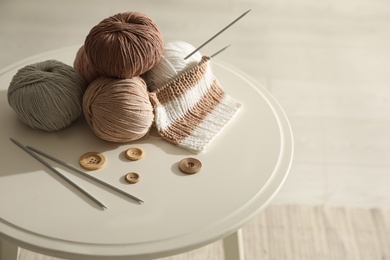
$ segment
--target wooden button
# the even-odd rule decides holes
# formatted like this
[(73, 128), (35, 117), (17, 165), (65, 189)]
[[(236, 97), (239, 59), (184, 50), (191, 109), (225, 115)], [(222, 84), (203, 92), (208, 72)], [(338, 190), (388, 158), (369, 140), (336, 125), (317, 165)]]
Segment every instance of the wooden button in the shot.
[(130, 172), (125, 175), (125, 181), (131, 184), (134, 184), (140, 181), (140, 177), (139, 174), (138, 174), (134, 172)]
[(128, 148), (130, 149), (126, 150), (125, 155), (126, 158), (133, 161), (138, 160), (142, 158), (144, 154), (142, 149), (138, 148)]
[(199, 172), (202, 167), (202, 164), (198, 159), (194, 158), (185, 158), (179, 162), (179, 168), (183, 173), (190, 174), (194, 174), (198, 172)]
[(106, 161), (106, 160), (103, 154), (96, 152), (89, 152), (82, 155), (79, 162), (81, 167), (88, 170), (96, 170), (101, 168), (105, 165)]

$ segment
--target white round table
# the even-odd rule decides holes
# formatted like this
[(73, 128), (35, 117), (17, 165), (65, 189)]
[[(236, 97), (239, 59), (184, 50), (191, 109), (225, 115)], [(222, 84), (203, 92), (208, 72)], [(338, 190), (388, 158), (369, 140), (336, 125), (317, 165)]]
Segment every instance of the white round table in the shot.
[[(3, 241), (3, 251), (12, 251), (11, 244), (44, 254), (69, 259), (150, 259), (182, 253), (224, 238), (227, 259), (244, 258), (240, 248), (240, 227), (267, 205), (282, 185), (289, 171), (293, 154), (293, 142), (291, 128), (281, 107), (264, 87), (240, 71), (218, 60), (213, 62), (213, 72), (227, 93), (243, 103), (243, 107), (216, 139), (201, 154), (195, 154), (166, 142), (154, 134), (135, 142), (120, 144), (106, 142), (94, 136), (82, 117), (63, 130), (51, 133), (33, 129), (23, 124), (7, 103), (7, 89), (12, 78), (19, 69), (29, 64), (50, 59), (54, 59), (72, 65), (78, 46), (34, 56), (3, 69), (0, 73), (0, 166), (0, 237)], [(108, 162), (104, 168), (87, 173), (146, 201), (140, 204), (52, 162), (54, 167), (104, 203), (109, 209), (103, 210), (91, 203), (83, 194), (55, 175), (45, 167), (10, 141), (10, 136), (23, 144), (33, 146), (78, 168), (79, 156), (90, 151), (97, 151), (104, 154)], [(202, 161), (203, 167), (199, 173), (185, 176), (178, 168), (178, 162), (185, 157), (194, 157)], [(128, 161), (124, 156), (124, 151), (132, 146), (144, 149), (145, 155), (140, 161)], [(129, 172), (138, 172), (142, 179), (136, 184), (127, 184), (122, 177)]]

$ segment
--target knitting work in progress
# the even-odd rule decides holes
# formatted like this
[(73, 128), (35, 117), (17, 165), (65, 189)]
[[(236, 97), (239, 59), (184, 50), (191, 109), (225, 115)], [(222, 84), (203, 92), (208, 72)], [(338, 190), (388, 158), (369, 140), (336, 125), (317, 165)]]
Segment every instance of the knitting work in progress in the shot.
[(13, 79), (8, 90), (8, 101), (21, 120), (32, 128), (50, 131), (58, 131), (69, 125), (82, 113), (89, 127), (98, 138), (110, 142), (122, 143), (131, 142), (147, 136), (154, 126), (162, 138), (170, 143), (197, 153), (202, 152), (220, 133), (237, 113), (243, 104), (226, 94), (212, 71), (212, 56), (204, 56), (190, 44), (182, 41), (164, 43), (163, 36), (156, 23), (146, 14), (133, 11), (123, 13), (119, 13), (104, 19), (93, 27), (87, 35), (84, 43), (78, 50), (73, 63), (73, 67), (54, 60), (34, 64), (21, 69)]
[(184, 72), (174, 79), (155, 91), (151, 92), (150, 97), (154, 108), (155, 118), (155, 125), (160, 135), (167, 141), (184, 148), (197, 152), (201, 152), (221, 131), (225, 127), (238, 111), (242, 104), (226, 94), (213, 74), (211, 68), (211, 61), (209, 57), (204, 56), (199, 64)]
[(192, 52), (196, 49), (192, 45), (186, 42), (182, 41), (174, 41), (165, 43), (163, 53), (159, 63), (155, 65), (152, 69), (146, 72), (143, 76), (147, 84), (149, 90), (152, 91), (156, 90), (163, 85), (176, 77), (183, 72), (195, 66), (200, 62), (202, 58), (202, 54), (200, 52), (196, 52), (187, 59), (184, 59), (187, 54)]

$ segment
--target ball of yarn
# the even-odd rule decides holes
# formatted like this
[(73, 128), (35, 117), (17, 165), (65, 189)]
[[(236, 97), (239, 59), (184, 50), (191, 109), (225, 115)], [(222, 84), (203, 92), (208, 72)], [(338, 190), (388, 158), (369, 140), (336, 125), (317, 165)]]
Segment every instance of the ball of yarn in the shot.
[(188, 55), (196, 49), (191, 44), (181, 41), (176, 41), (174, 42), (169, 42), (165, 44), (163, 53), (160, 62), (150, 70), (146, 72), (143, 76), (147, 84), (150, 91), (154, 91), (175, 77), (182, 72), (194, 66), (200, 62), (203, 56), (198, 52), (195, 53), (187, 59), (183, 59)]
[(163, 39), (162, 35), (154, 21), (145, 14), (137, 12), (128, 12), (124, 13), (120, 13), (105, 19), (91, 29), (85, 40), (85, 45), (86, 53), (92, 65), (101, 75), (119, 78), (131, 78), (142, 74), (153, 67), (160, 60), (163, 49)]
[(87, 86), (93, 81), (99, 77), (99, 73), (92, 67), (85, 52), (85, 47), (84, 45), (79, 48), (74, 61), (73, 66), (76, 71), (82, 78), (86, 84)]
[(106, 77), (100, 77), (91, 83), (84, 94), (83, 101), (83, 110), (85, 118), (93, 132), (101, 139), (112, 142), (127, 142), (136, 140), (145, 136), (148, 132), (152, 125), (154, 117), (152, 105), (150, 101), (146, 85), (143, 79), (139, 77), (134, 77), (130, 79), (117, 79)]
[(82, 97), (85, 90), (85, 84), (82, 79), (71, 66), (55, 60), (49, 60), (25, 66), (18, 71), (14, 76), (8, 89), (8, 102), (22, 121), (33, 128), (49, 131), (55, 131), (66, 127), (78, 117), (82, 111)]

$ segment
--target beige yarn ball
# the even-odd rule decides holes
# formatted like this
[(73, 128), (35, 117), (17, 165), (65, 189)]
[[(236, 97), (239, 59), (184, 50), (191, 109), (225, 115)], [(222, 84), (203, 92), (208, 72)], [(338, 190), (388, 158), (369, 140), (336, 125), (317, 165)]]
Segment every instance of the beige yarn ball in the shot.
[(148, 134), (153, 122), (154, 117), (152, 104), (149, 99), (149, 94), (144, 80), (139, 77), (135, 77), (130, 79), (117, 79), (106, 77), (100, 77), (91, 83), (84, 94), (83, 101), (83, 112), (87, 122), (95, 135), (104, 140), (111, 142), (130, 142), (141, 138)]

